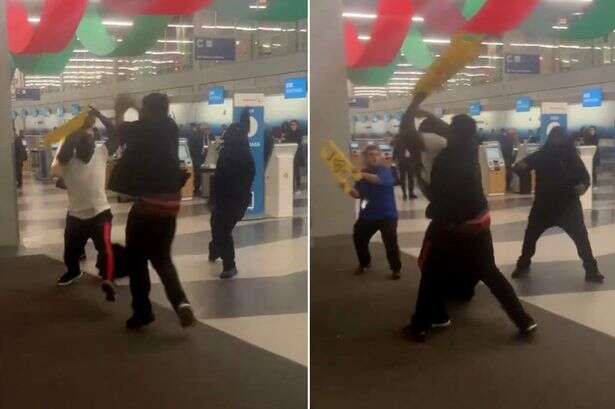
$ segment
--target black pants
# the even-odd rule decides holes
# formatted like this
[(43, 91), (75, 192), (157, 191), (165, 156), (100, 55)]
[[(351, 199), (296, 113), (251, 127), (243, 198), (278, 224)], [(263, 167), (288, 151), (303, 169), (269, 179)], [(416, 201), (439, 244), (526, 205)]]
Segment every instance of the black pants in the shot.
[(397, 272), (401, 270), (400, 250), (399, 249), (397, 235), (397, 219), (387, 219), (372, 221), (358, 219), (354, 226), (354, 231), (353, 235), (356, 252), (361, 266), (366, 267), (371, 264), (371, 256), (369, 250), (369, 242), (376, 232), (380, 231), (381, 235), (386, 251), (387, 257), (391, 270)]
[(18, 160), (16, 162), (16, 179), (18, 187), (22, 187), (23, 183), (23, 165), (24, 161)]
[(399, 174), (402, 192), (404, 197), (410, 196), (414, 196), (414, 167), (410, 164), (400, 164), (399, 169)]
[(550, 204), (535, 202), (530, 213), (527, 227), (524, 238), (523, 244), (522, 253), (517, 263), (517, 267), (522, 268), (526, 268), (530, 266), (532, 258), (536, 251), (536, 244), (538, 240), (545, 231), (552, 227), (560, 227), (568, 234), (575, 244), (578, 254), (582, 261), (586, 272), (591, 274), (597, 272), (597, 263), (594, 257), (588, 235), (587, 229), (584, 222), (582, 206), (580, 200), (576, 199), (571, 202), (563, 206), (554, 206)]
[(201, 192), (201, 167), (203, 163), (202, 158), (198, 157), (198, 158), (193, 157), (192, 159), (193, 167), (193, 186), (194, 192)]
[(112, 214), (110, 210), (106, 210), (93, 218), (87, 219), (81, 219), (68, 215), (66, 221), (66, 225), (64, 237), (64, 261), (69, 273), (77, 275), (81, 272), (79, 261), (81, 256), (84, 252), (84, 247), (88, 240), (92, 239), (98, 254), (97, 266), (102, 277), (109, 280), (113, 280), (114, 272), (114, 261), (111, 240), (111, 228)]
[(301, 167), (303, 162), (303, 158), (300, 144), (295, 154), (293, 165), (294, 186), (295, 190), (300, 190), (302, 178), (301, 177)]
[(182, 303), (188, 302), (180, 282), (176, 269), (171, 258), (171, 249), (176, 229), (176, 217), (172, 215), (149, 214), (135, 209), (139, 204), (135, 204), (129, 213), (126, 230), (126, 260), (130, 276), (130, 286), (132, 297), (132, 307), (135, 315), (144, 316), (151, 314), (152, 308), (149, 295), (151, 285), (149, 274), (148, 261), (150, 261), (162, 281), (168, 299), (175, 310)]
[(525, 328), (530, 321), (513, 288), (497, 267), (495, 263), (491, 231), (487, 229), (478, 233), (461, 234), (430, 226), (432, 236), (429, 252), (425, 257), (412, 324), (416, 328), (422, 330), (428, 330), (432, 323), (446, 321), (448, 317), (445, 302), (448, 277), (453, 273), (474, 275), (465, 281), (472, 283), (472, 279), (483, 281), (500, 303), (502, 307), (509, 317), (518, 328)]
[(233, 237), (233, 230), (237, 223), (244, 217), (246, 209), (226, 209), (222, 210), (214, 209), (212, 212), (210, 221), (211, 227), (212, 239), (209, 244), (209, 257), (212, 259), (222, 258), (224, 271), (226, 271), (236, 267), (235, 260), (235, 253)]

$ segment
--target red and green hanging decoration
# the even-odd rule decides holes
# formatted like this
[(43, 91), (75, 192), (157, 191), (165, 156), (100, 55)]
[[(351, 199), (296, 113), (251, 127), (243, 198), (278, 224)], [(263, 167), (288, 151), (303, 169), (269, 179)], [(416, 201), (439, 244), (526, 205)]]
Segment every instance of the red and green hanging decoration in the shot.
[[(168, 25), (176, 16), (189, 15), (213, 4), (215, 0), (102, 0), (100, 4), (88, 6), (88, 0), (45, 0), (43, 5), (39, 23), (35, 25), (28, 21), (28, 13), (21, 0), (6, 0), (6, 10), (8, 45), (13, 65), (25, 74), (54, 75), (62, 73), (70, 58), (74, 49), (81, 45), (90, 52), (101, 57), (132, 57), (141, 55), (154, 46), (158, 39), (163, 36)], [(307, 18), (307, 0), (269, 0), (266, 10), (251, 10), (246, 16), (256, 20), (285, 21), (294, 21)], [(134, 17), (130, 30), (121, 42), (115, 41), (104, 26), (101, 14), (102, 9)]]

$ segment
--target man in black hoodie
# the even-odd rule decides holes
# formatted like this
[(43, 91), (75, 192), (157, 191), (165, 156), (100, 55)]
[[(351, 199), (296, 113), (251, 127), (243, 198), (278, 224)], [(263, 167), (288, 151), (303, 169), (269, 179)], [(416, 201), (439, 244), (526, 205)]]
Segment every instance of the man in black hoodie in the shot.
[(248, 135), (250, 127), (250, 118), (248, 109), (245, 109), (242, 113), (239, 123), (233, 123), (226, 130), (222, 137), (223, 143), (216, 166), (211, 203), (211, 221), (212, 239), (209, 245), (209, 261), (214, 262), (221, 257), (223, 261), (223, 271), (219, 277), (224, 279), (231, 278), (238, 274), (235, 262), (235, 254), (232, 233), (235, 226), (244, 216), (246, 211), (252, 200), (252, 194), (251, 190), (255, 175), (255, 166), (248, 139)]
[(572, 239), (576, 245), (579, 256), (583, 261), (586, 281), (601, 283), (606, 279), (598, 270), (597, 262), (593, 255), (586, 227), (584, 223), (582, 206), (579, 197), (590, 187), (590, 177), (572, 141), (567, 140), (562, 127), (554, 127), (549, 134), (547, 142), (544, 147), (515, 165), (515, 170), (519, 172), (536, 171), (536, 185), (535, 200), (529, 216), (528, 224), (525, 234), (522, 252), (512, 277), (516, 279), (530, 274), (531, 259), (535, 253), (537, 241), (546, 230), (552, 227), (561, 227)]
[[(445, 305), (445, 282), (452, 260), (464, 267), (460, 274), (472, 274), (485, 283), (522, 334), (526, 334), (536, 329), (537, 325), (524, 309), (511, 286), (495, 264), (488, 205), (483, 190), (478, 159), (478, 139), (475, 121), (467, 115), (456, 115), (452, 121), (447, 146), (436, 158), (433, 164), (429, 189), (430, 204), (426, 213), (432, 220), (428, 230), (430, 237), (429, 246), (422, 251), (422, 272), (415, 310), (411, 323), (403, 331), (404, 335), (415, 341), (425, 341), (428, 329), (449, 326), (450, 322)], [(414, 101), (409, 110), (416, 111), (421, 98)]]
[(136, 199), (128, 217), (126, 229), (126, 256), (130, 275), (133, 315), (126, 323), (127, 329), (138, 329), (149, 324), (155, 320), (149, 296), (150, 284), (148, 261), (152, 263), (162, 282), (168, 299), (176, 312), (183, 327), (193, 326), (196, 318), (184, 292), (171, 257), (171, 249), (176, 229), (176, 218), (179, 211), (181, 198), (180, 191), (187, 178), (180, 166), (178, 147), (179, 141), (177, 124), (169, 116), (169, 101), (166, 95), (154, 93), (144, 97), (139, 121), (118, 124), (118, 133), (120, 140), (125, 146), (123, 156), (114, 168), (109, 184), (111, 190), (132, 196)]
[(23, 183), (23, 166), (24, 162), (28, 159), (27, 151), (24, 145), (23, 130), (19, 130), (19, 134), (15, 134), (14, 147), (15, 145), (15, 159), (16, 173), (17, 187), (21, 190)]

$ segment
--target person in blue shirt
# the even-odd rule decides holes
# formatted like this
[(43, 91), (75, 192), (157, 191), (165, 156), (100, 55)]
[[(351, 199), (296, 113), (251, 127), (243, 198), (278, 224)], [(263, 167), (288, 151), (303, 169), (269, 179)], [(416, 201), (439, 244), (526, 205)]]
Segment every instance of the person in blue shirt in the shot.
[(351, 196), (361, 201), (359, 217), (354, 226), (354, 242), (360, 265), (355, 273), (361, 274), (367, 271), (371, 266), (371, 256), (369, 250), (369, 242), (375, 233), (380, 231), (385, 247), (389, 264), (392, 271), (392, 278), (396, 280), (400, 278), (401, 263), (397, 235), (397, 227), (398, 215), (396, 207), (394, 191), (394, 179), (391, 169), (382, 165), (382, 155), (380, 149), (374, 145), (370, 145), (365, 150), (364, 154), (367, 167), (362, 172), (363, 179), (356, 183), (355, 187), (351, 192)]

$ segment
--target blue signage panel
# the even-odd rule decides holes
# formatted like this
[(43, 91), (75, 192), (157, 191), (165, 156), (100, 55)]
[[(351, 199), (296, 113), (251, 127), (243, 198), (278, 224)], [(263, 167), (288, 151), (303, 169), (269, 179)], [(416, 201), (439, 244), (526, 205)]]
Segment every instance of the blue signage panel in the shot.
[(543, 114), (541, 117), (541, 132), (540, 139), (542, 144), (545, 143), (549, 134), (553, 128), (558, 126), (563, 128), (565, 132), (567, 128), (567, 114)]
[(236, 40), (229, 38), (211, 38), (197, 37), (194, 41), (194, 46), (195, 60), (200, 61), (234, 61), (236, 58)]
[(353, 108), (369, 108), (369, 98), (359, 97), (355, 98), (351, 98), (349, 102), (349, 106)]
[(517, 100), (516, 105), (516, 112), (529, 112), (532, 106), (532, 102), (531, 98), (527, 97), (522, 97)]
[[(264, 190), (265, 188), (264, 184), (265, 160), (264, 150), (265, 130), (264, 107), (249, 107), (250, 119), (249, 143), (255, 164), (255, 176), (252, 188), (252, 200), (245, 215), (249, 218), (263, 217), (265, 210), (264, 200), (265, 194)], [(233, 111), (233, 121), (238, 122), (245, 107), (235, 107)]]
[(56, 110), (56, 115), (59, 117), (63, 117), (65, 113), (65, 111), (64, 106), (58, 106)]
[(285, 85), (285, 99), (293, 99), (306, 98), (308, 85), (307, 84), (307, 77), (301, 77), (299, 78), (290, 78), (286, 80)]
[(16, 101), (17, 100), (40, 101), (41, 94), (40, 89), (36, 88), (16, 88), (15, 93), (16, 97)]
[(468, 111), (469, 115), (473, 116), (477, 116), (481, 114), (482, 108), (480, 102), (470, 103)]
[(505, 73), (512, 74), (540, 74), (540, 56), (533, 54), (505, 54)]
[(76, 116), (77, 115), (81, 112), (81, 108), (79, 104), (72, 104), (71, 107), (71, 113)]
[(224, 104), (225, 100), (225, 91), (224, 87), (220, 86), (216, 86), (209, 89), (208, 96), (208, 103), (211, 105), (217, 105)]
[(603, 100), (603, 89), (592, 89), (583, 92), (582, 97), (582, 107), (601, 107)]

